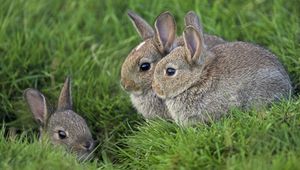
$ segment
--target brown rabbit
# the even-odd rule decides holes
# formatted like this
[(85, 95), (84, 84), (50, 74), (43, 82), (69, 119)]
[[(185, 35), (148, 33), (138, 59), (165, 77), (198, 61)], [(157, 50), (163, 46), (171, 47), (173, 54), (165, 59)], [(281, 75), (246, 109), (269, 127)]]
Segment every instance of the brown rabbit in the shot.
[(89, 157), (94, 146), (94, 142), (90, 131), (84, 119), (72, 110), (72, 102), (70, 82), (69, 76), (65, 81), (65, 82), (60, 94), (57, 110), (53, 114), (49, 113), (48, 109), (44, 95), (37, 90), (29, 88), (25, 90), (24, 95), (26, 101), (36, 121), (40, 127), (40, 139), (44, 135), (48, 137), (53, 145), (61, 145), (67, 148), (68, 150), (76, 153), (79, 159), (85, 159)]
[(197, 122), (206, 122), (210, 120), (214, 120), (225, 114), (232, 107), (237, 107), (246, 109), (255, 106), (259, 107), (280, 99), (289, 96), (292, 90), (291, 82), (283, 67), (274, 54), (271, 53), (263, 48), (256, 45), (244, 42), (234, 42), (217, 45), (209, 50), (206, 49), (202, 31), (192, 26), (187, 26), (183, 33), (184, 41), (184, 46), (176, 48), (168, 55), (157, 64), (154, 75), (153, 88), (156, 94), (165, 100), (168, 109), (173, 119), (178, 123), (183, 125), (190, 124)]
[[(133, 49), (124, 62), (122, 66), (121, 75), (121, 84), (124, 89), (125, 90), (130, 93), (131, 100), (136, 109), (147, 119), (153, 118), (157, 116), (168, 119), (170, 116), (163, 100), (157, 97), (151, 87), (155, 66), (162, 58), (172, 51), (175, 47), (183, 45), (183, 39), (180, 37), (176, 38), (176, 24), (173, 15), (169, 12), (165, 12), (159, 15), (155, 20), (154, 29), (143, 19), (133, 12), (129, 11), (128, 14), (132, 21), (137, 31), (143, 40), (137, 47)], [(185, 25), (192, 25), (200, 27), (199, 17), (193, 12), (189, 12), (185, 18)], [(225, 41), (220, 38), (215, 36), (206, 35), (207, 42), (210, 42), (210, 45), (214, 45)]]

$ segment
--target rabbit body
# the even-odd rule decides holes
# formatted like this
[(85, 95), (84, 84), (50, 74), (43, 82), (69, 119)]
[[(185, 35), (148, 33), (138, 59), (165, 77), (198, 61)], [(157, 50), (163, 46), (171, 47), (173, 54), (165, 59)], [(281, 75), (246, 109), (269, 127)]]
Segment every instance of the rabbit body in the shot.
[[(247, 109), (251, 107), (260, 107), (277, 100), (289, 96), (292, 89), (291, 83), (288, 76), (283, 67), (276, 57), (276, 56), (261, 47), (250, 43), (240, 42), (230, 42), (217, 45), (209, 50), (205, 49), (205, 45), (201, 45), (201, 40), (198, 41), (198, 48), (194, 43), (198, 40), (193, 39), (190, 44), (175, 49), (167, 56), (158, 63), (154, 75), (153, 87), (158, 96), (163, 98), (172, 117), (177, 123), (185, 125), (200, 122), (206, 122), (218, 119), (228, 111), (231, 107), (238, 107), (243, 109)], [(172, 77), (166, 77), (164, 73), (168, 67), (177, 67), (178, 74)], [(200, 47), (199, 55), (188, 57), (193, 51), (197, 51)], [(196, 35), (194, 28), (191, 34)], [(188, 42), (190, 34), (186, 36)], [(192, 49), (190, 53), (188, 48)]]

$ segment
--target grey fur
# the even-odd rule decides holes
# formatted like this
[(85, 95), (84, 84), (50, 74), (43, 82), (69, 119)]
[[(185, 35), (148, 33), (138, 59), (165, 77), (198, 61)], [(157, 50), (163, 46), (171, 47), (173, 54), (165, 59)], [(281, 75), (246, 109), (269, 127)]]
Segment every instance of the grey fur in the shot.
[[(168, 55), (157, 64), (154, 75), (153, 88), (157, 95), (163, 98), (172, 117), (178, 124), (186, 125), (198, 122), (206, 122), (219, 119), (223, 115), (225, 115), (230, 108), (235, 107), (246, 109), (253, 107), (262, 107), (270, 103), (290, 96), (292, 89), (291, 83), (287, 73), (275, 55), (263, 48), (253, 44), (244, 42), (230, 42), (217, 45), (209, 50), (205, 48), (201, 50), (199, 55), (193, 55), (198, 53), (187, 48), (189, 43), (198, 42), (202, 40), (195, 41), (190, 39), (192, 34), (196, 38), (202, 39), (201, 35), (196, 28), (189, 26), (184, 30), (185, 46), (176, 48)], [(175, 76), (167, 76), (165, 73), (168, 67), (173, 67), (177, 69)], [(203, 45), (193, 44), (199, 48)], [(205, 62), (196, 62), (201, 60)]]
[[(136, 14), (131, 11), (128, 14), (137, 31), (144, 41), (132, 50), (123, 63), (121, 71), (121, 84), (124, 90), (130, 93), (131, 100), (134, 106), (137, 110), (140, 113), (147, 119), (151, 119), (157, 117), (168, 119), (172, 118), (171, 117), (163, 100), (158, 98), (151, 87), (155, 67), (158, 62), (175, 48), (183, 45), (183, 41), (182, 37), (176, 37), (176, 24), (174, 18), (170, 12), (165, 12), (159, 15), (156, 19), (153, 30), (146, 21)], [(225, 42), (224, 40), (218, 37), (211, 35), (204, 35), (207, 42), (209, 42), (208, 49), (217, 44)], [(151, 63), (151, 69), (146, 72), (142, 72), (138, 70), (140, 62), (145, 60)], [(199, 20), (197, 16), (190, 15), (195, 21)], [(191, 25), (196, 23), (190, 22)]]
[[(54, 113), (50, 114), (48, 112), (45, 96), (37, 90), (29, 88), (25, 90), (24, 95), (26, 101), (35, 119), (40, 125), (40, 138), (43, 136), (47, 136), (50, 140), (52, 144), (57, 145), (62, 145), (70, 151), (76, 153), (79, 159), (84, 159), (90, 156), (92, 149), (93, 151), (94, 143), (91, 133), (84, 119), (72, 110), (72, 103), (70, 82), (70, 78), (66, 78), (64, 85), (60, 94), (57, 110)], [(59, 131), (63, 131), (67, 135), (66, 138), (62, 139), (59, 136)]]
[(130, 95), (133, 106), (137, 109), (138, 112), (143, 113), (146, 111), (147, 114), (143, 114), (143, 115), (146, 119), (150, 119), (158, 115), (163, 118), (170, 119), (172, 119), (171, 118), (168, 112), (167, 108), (165, 104), (165, 101), (160, 98), (154, 93), (152, 89), (146, 93), (142, 95), (136, 95), (132, 94)]

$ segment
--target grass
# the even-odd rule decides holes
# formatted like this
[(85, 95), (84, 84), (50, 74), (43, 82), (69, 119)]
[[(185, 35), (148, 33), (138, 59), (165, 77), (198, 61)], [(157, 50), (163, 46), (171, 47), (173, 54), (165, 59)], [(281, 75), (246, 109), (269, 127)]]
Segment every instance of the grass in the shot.
[[(48, 141), (44, 140), (41, 144), (36, 137), (32, 135), (22, 135), (14, 138), (9, 136), (8, 139), (3, 139), (5, 135), (4, 132), (5, 129), (3, 128), (0, 133), (1, 137), (0, 148), (1, 152), (0, 159), (0, 169), (22, 169), (26, 170), (39, 169), (84, 169), (86, 168), (91, 169), (96, 169), (96, 162), (92, 163), (81, 163), (77, 162), (75, 156), (67, 153), (61, 148), (55, 148), (50, 145)], [(29, 137), (33, 139), (32, 141), (27, 140)]]
[[(156, 0), (143, 2), (135, 0), (123, 1), (119, 0), (113, 1), (75, 1), (18, 0), (0, 2), (0, 117), (3, 128), (0, 137), (0, 169), (57, 169), (56, 167), (83, 169), (124, 169), (193, 169), (197, 168), (220, 169), (298, 169), (300, 157), (300, 101), (299, 97), (300, 81), (300, 22), (299, 1), (267, 0), (240, 1), (236, 0), (221, 1), (162, 1)], [(183, 29), (183, 17), (187, 11), (194, 10), (200, 15), (206, 32), (220, 36), (229, 41), (242, 40), (262, 45), (277, 55), (291, 77), (296, 93), (291, 100), (282, 102), (262, 111), (241, 112), (235, 109), (225, 118), (210, 125), (198, 125), (197, 127), (181, 128), (172, 123), (161, 120), (146, 122), (139, 116), (131, 105), (128, 95), (121, 90), (119, 83), (120, 67), (130, 50), (141, 41), (125, 13), (129, 9), (136, 11), (152, 24), (157, 15), (167, 9), (175, 15), (179, 35)], [(22, 97), (23, 90), (29, 87), (40, 89), (55, 106), (63, 81), (67, 75), (71, 75), (73, 80), (73, 97), (75, 110), (86, 119), (99, 146), (95, 152), (95, 160), (81, 164), (75, 162), (75, 158), (53, 148), (49, 145), (42, 146), (30, 133), (36, 126)], [(12, 140), (3, 131), (12, 127), (19, 129), (20, 133), (16, 139)], [(37, 166), (46, 160), (41, 167)]]
[(129, 169), (133, 169), (137, 167), (155, 169), (179, 169), (183, 168), (194, 169), (264, 169), (268, 168), (275, 169), (294, 169), (299, 166), (300, 150), (299, 122), (300, 114), (300, 104), (298, 100), (293, 106), (291, 103), (284, 103), (273, 106), (269, 111), (257, 112), (252, 111), (245, 113), (235, 110), (231, 112), (229, 116), (218, 122), (207, 125), (200, 125), (196, 127), (185, 128), (175, 127), (172, 123), (155, 121), (151, 122), (139, 127), (133, 134), (123, 140), (127, 145), (125, 149), (121, 149), (122, 165), (124, 165)]

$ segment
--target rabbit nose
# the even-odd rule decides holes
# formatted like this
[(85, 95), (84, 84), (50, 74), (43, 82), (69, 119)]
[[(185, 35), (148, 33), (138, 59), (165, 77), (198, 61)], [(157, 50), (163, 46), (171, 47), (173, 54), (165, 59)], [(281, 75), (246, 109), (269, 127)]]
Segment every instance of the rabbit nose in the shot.
[(83, 147), (87, 150), (92, 150), (93, 146), (93, 142), (89, 141), (87, 141), (83, 143)]

